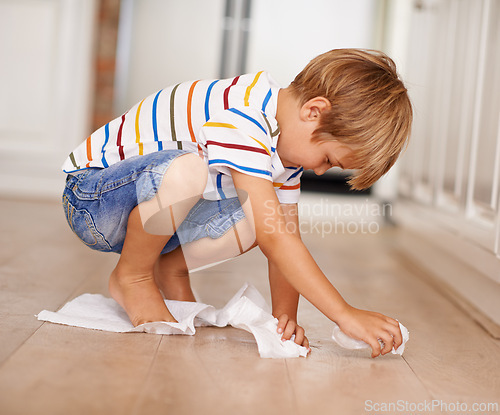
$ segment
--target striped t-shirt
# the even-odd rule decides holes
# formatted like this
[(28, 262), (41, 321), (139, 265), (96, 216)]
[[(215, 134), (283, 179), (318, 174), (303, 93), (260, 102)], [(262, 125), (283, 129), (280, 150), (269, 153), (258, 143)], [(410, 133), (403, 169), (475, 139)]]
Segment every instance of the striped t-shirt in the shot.
[(170, 149), (181, 149), (199, 154), (207, 162), (209, 175), (204, 195), (217, 195), (208, 198), (224, 199), (229, 194), (234, 195), (234, 186), (230, 172), (232, 169), (273, 182), (280, 203), (298, 203), (302, 168), (284, 167), (276, 151), (279, 129), (276, 116), (279, 87), (268, 73), (262, 71), (255, 74), (248, 74), (222, 80), (204, 80), (181, 83), (161, 90), (145, 98), (124, 114), (105, 125), (93, 133), (70, 154), (62, 167), (63, 171), (70, 174), (91, 167), (105, 168), (129, 157)]

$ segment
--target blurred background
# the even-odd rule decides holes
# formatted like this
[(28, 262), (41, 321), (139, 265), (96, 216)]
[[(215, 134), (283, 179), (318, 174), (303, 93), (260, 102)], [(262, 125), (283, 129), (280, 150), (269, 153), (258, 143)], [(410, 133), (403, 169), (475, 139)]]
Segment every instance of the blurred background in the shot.
[[(60, 166), (70, 152), (93, 131), (127, 110), (144, 97), (166, 86), (187, 80), (221, 78), (262, 70), (268, 71), (285, 88), (312, 58), (330, 49), (349, 47), (383, 49), (396, 59), (400, 70), (404, 71), (411, 3), (380, 0), (313, 0), (306, 2), (299, 0), (47, 0), (0, 0), (0, 84), (2, 92), (0, 117), (1, 177), (0, 191), (21, 196), (59, 197), (63, 177)], [(319, 186), (319, 190), (344, 191), (345, 179), (338, 171), (328, 176), (328, 185)], [(306, 177), (310, 183), (313, 175)]]
[[(437, 248), (469, 264), (479, 275), (461, 284), (442, 271), (445, 280), (495, 321), (500, 322), (500, 313), (497, 307), (500, 283), (500, 117), (500, 0), (490, 0), (184, 0), (0, 0), (0, 196), (7, 197), (58, 200), (65, 181), (60, 167), (68, 154), (93, 131), (153, 92), (176, 82), (194, 79), (229, 77), (244, 72), (268, 70), (284, 88), (312, 57), (333, 48), (350, 47), (382, 49), (395, 60), (414, 104), (415, 120), (409, 149), (389, 174), (361, 197), (391, 206), (391, 220), (431, 244), (426, 252), (414, 253), (425, 266), (436, 267), (425, 259)], [(345, 178), (340, 172), (332, 172), (318, 180), (306, 174), (303, 187), (306, 191), (346, 193)], [(484, 301), (488, 294), (496, 301)]]

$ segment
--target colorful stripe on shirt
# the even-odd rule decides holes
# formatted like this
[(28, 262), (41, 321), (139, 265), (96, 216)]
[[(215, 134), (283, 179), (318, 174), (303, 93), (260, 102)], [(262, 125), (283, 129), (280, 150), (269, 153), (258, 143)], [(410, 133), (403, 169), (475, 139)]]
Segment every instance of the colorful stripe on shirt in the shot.
[(232, 129), (236, 129), (238, 128), (233, 125), (228, 123), (215, 122), (209, 121), (204, 124), (204, 127), (215, 127)]
[(244, 113), (240, 111), (235, 108), (231, 108), (228, 110), (250, 121), (256, 125), (266, 134), (267, 134), (267, 132), (263, 126), (255, 119)]
[[(192, 112), (191, 114), (192, 106), (192, 100), (195, 87), (199, 80), (194, 82), (193, 83), (189, 90), (187, 102), (187, 120), (188, 128), (192, 142), (197, 143), (196, 137), (193, 129), (192, 122)], [(203, 151), (200, 145), (198, 144), (197, 146), (199, 155), (202, 159), (203, 157)]]
[(109, 134), (110, 136), (109, 129), (109, 124), (108, 122), (105, 126), (105, 140), (104, 142), (101, 150), (102, 156), (101, 162), (102, 164), (105, 168), (109, 167), (109, 166), (105, 158), (105, 148), (108, 143), (109, 139)]
[(213, 87), (219, 80), (214, 80), (209, 86), (206, 94), (205, 105), (205, 121), (209, 121), (210, 117), (209, 106), (210, 95)]
[(262, 109), (261, 109), (265, 116), (266, 109), (272, 95), (272, 93), (271, 88), (270, 88), (264, 100), (262, 105)]
[(274, 132), (273, 130), (272, 132), (272, 128), (268, 120), (266, 115), (263, 112), (264, 120), (268, 128), (269, 133), (273, 138), (279, 134), (280, 133), (279, 124)]
[(210, 140), (209, 139), (206, 143), (207, 147), (211, 145), (219, 146), (221, 147), (239, 150), (254, 152), (263, 154), (268, 155), (268, 152), (264, 149), (243, 145), (227, 143), (218, 142)]
[(156, 95), (153, 101), (152, 116), (152, 120), (154, 136), (154, 141), (158, 143), (158, 151), (159, 151), (163, 150), (163, 146), (161, 141), (159, 141), (157, 123), (157, 104), (159, 96), (162, 91), (161, 89)]
[(139, 148), (139, 155), (143, 155), (143, 144), (141, 141), (139, 125), (139, 117), (142, 105), (145, 99), (143, 99), (138, 106), (138, 107), (135, 120), (136, 143), (138, 144)]
[(263, 72), (264, 71), (261, 71), (257, 73), (252, 83), (247, 87), (244, 98), (244, 106), (249, 106), (249, 99), (251, 91), (255, 86), (258, 81), (259, 78)]
[(241, 76), (236, 76), (238, 77), (235, 77), (230, 85), (224, 90), (223, 97), (224, 108), (225, 110), (229, 109), (229, 96), (230, 88), (235, 85), (238, 81), (240, 77)]
[(175, 96), (177, 89), (178, 88), (180, 84), (176, 84), (173, 88), (171, 92), (170, 99), (170, 121), (171, 133), (172, 141), (177, 142), (177, 148), (182, 151), (182, 142), (177, 140), (175, 124)]
[(217, 190), (222, 199), (226, 199), (226, 196), (222, 188), (222, 173), (218, 173), (220, 174), (217, 174), (216, 182)]
[[(303, 172), (303, 167), (299, 167), (301, 168), (298, 168), (296, 172), (291, 175), (288, 179), (289, 180), (295, 177), (301, 173)], [(296, 168), (291, 167), (290, 168), (294, 169)], [(286, 167), (288, 168), (290, 167)]]
[(213, 160), (209, 160), (209, 165), (218, 164), (222, 164), (229, 165), (241, 170), (246, 171), (250, 173), (255, 173), (264, 175), (272, 177), (272, 173), (269, 171), (260, 169), (256, 169), (244, 166), (242, 166), (225, 159), (215, 159)]
[(117, 145), (119, 153), (120, 159), (120, 160), (124, 160), (125, 156), (124, 155), (122, 141), (122, 136), (123, 126), (125, 119), (125, 114), (123, 114), (121, 118), (122, 119), (121, 122), (118, 132), (117, 137)]
[(278, 187), (282, 190), (293, 190), (300, 189), (300, 183), (293, 185), (282, 185)]
[(91, 144), (91, 136), (89, 136), (86, 141), (86, 147), (88, 163), (87, 162), (86, 167), (90, 167), (90, 162), (92, 161)]
[(77, 170), (81, 169), (80, 168), (80, 167), (76, 162), (74, 155), (74, 154), (72, 151), (69, 156), (70, 159), (73, 165), (76, 169)]
[(263, 143), (255, 138), (251, 136), (250, 137), (250, 138), (257, 142), (266, 152), (270, 157), (271, 155), (271, 153)]

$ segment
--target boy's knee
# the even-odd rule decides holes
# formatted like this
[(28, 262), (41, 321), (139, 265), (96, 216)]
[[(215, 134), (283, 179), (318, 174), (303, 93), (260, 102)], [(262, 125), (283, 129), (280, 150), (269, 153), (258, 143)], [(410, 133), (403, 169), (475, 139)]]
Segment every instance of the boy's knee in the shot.
[(205, 161), (197, 155), (192, 153), (190, 153), (178, 157), (174, 160), (172, 162), (165, 174), (162, 186), (165, 185), (170, 187), (175, 186), (183, 189), (189, 192), (202, 194), (206, 186), (208, 175), (208, 169)]
[(208, 177), (208, 169), (205, 161), (195, 154), (190, 153), (178, 157), (172, 161), (163, 178), (155, 198), (160, 200), (160, 205), (165, 207), (169, 206), (181, 208), (181, 210), (190, 209), (204, 193)]
[(144, 229), (149, 233), (159, 235), (172, 235), (180, 225), (190, 210), (196, 203), (203, 194), (207, 182), (208, 170), (205, 161), (198, 156), (190, 153), (178, 157), (172, 161), (163, 177), (161, 185), (159, 186), (157, 194), (151, 199), (138, 205)]

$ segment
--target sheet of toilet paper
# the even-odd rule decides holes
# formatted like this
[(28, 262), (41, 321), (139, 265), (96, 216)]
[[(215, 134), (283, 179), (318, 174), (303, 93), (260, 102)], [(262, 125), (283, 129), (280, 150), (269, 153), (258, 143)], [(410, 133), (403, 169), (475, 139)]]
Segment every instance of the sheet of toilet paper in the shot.
[[(333, 340), (343, 347), (349, 349), (360, 349), (371, 348), (368, 344), (360, 340), (353, 339), (347, 335), (334, 323), (334, 327), (332, 336)], [(391, 353), (402, 355), (404, 351), (406, 342), (409, 340), (409, 332), (405, 326), (399, 322), (399, 326), (401, 331), (403, 342), (397, 349), (392, 349)]]
[(178, 323), (160, 322), (147, 323), (134, 327), (125, 312), (118, 303), (111, 299), (98, 294), (84, 294), (69, 302), (56, 312), (44, 310), (37, 315), (38, 320), (85, 328), (116, 332), (143, 332), (167, 335), (181, 334), (186, 335), (194, 335), (198, 326), (212, 326), (223, 327), (228, 325), (248, 331), (255, 337), (259, 353), (262, 358), (274, 358), (305, 357), (308, 353), (308, 349), (295, 343), (291, 340), (281, 341), (281, 335), (277, 333), (277, 319), (273, 317), (265, 300), (255, 287), (246, 283), (221, 310), (209, 305), (197, 302), (186, 302), (165, 300), (168, 309)]

